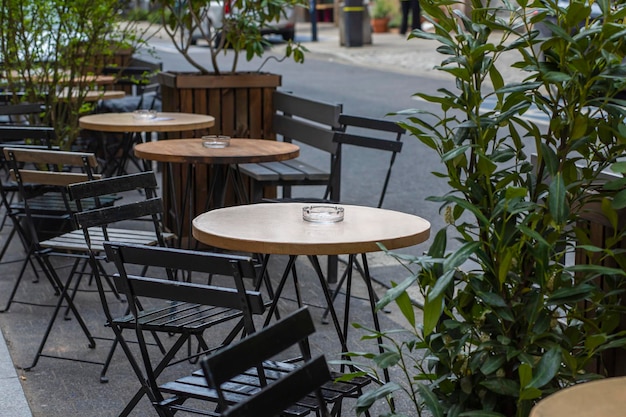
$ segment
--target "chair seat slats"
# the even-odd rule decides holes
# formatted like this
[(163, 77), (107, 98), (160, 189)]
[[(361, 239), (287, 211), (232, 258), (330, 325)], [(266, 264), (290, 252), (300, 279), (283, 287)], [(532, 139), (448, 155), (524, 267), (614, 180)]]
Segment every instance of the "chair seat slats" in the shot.
[[(201, 333), (210, 327), (230, 320), (242, 314), (228, 309), (218, 308), (208, 308), (196, 304), (186, 303), (178, 303), (176, 306), (172, 307), (146, 311), (138, 317), (139, 322), (146, 330), (167, 332), (174, 331), (179, 331), (182, 327), (189, 333)], [(120, 326), (126, 328), (131, 328), (135, 326), (134, 318), (131, 314), (123, 317), (115, 319), (114, 322)]]
[[(49, 248), (59, 250), (89, 252), (85, 238), (82, 230), (75, 230), (53, 238), (43, 241), (40, 243), (43, 248)], [(141, 230), (123, 229), (108, 228), (108, 241), (129, 243), (143, 245), (154, 245), (158, 242), (155, 232)], [(100, 228), (90, 229), (92, 250), (97, 251), (104, 251), (103, 244), (106, 240)], [(170, 233), (163, 233), (163, 237), (167, 240), (173, 239), (174, 235)]]

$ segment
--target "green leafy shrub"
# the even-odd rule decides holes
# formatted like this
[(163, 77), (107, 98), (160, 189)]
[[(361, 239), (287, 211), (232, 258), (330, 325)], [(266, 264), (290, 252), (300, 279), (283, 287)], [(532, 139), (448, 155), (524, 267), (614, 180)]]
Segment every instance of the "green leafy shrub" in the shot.
[[(44, 104), (43, 123), (54, 126), (62, 148), (69, 149), (79, 134), (78, 120), (81, 115), (93, 109), (93, 104), (85, 100), (88, 91), (96, 87), (93, 83), (69, 81), (78, 79), (84, 75), (97, 74), (106, 61), (120, 50), (132, 50), (144, 43), (143, 34), (133, 22), (120, 22), (122, 3), (116, 0), (2, 0), (2, 8), (0, 12), (0, 70), (4, 74), (1, 87), (8, 92), (16, 92), (15, 101), (40, 102)], [(61, 92), (74, 98), (70, 101), (62, 97)]]
[[(303, 7), (309, 4), (304, 0), (269, 0), (265, 1), (223, 0), (152, 0), (152, 4), (160, 10), (164, 29), (173, 42), (174, 47), (180, 52), (191, 65), (203, 74), (213, 73), (218, 74), (224, 72), (220, 66), (217, 58), (221, 53), (234, 52), (234, 58), (229, 72), (236, 72), (240, 54), (249, 61), (256, 57), (262, 57), (270, 43), (262, 36), (262, 29), (270, 26), (283, 18), (287, 7)], [(210, 56), (210, 66), (189, 55), (189, 48), (196, 40), (193, 36), (198, 36), (205, 41), (209, 48)], [(289, 40), (282, 59), (290, 58), (299, 63), (304, 61), (305, 46)], [(209, 8), (220, 8), (234, 12), (224, 12), (224, 22), (214, 22), (209, 19)]]
[[(372, 359), (371, 370), (396, 367), (402, 377), (360, 397), (357, 412), (362, 413), (377, 400), (404, 392), (412, 401), (419, 416), (426, 406), (433, 416), (526, 417), (536, 401), (566, 386), (613, 373), (603, 365), (603, 354), (610, 349), (623, 348), (626, 338), (618, 323), (622, 320), (626, 260), (620, 244), (625, 235), (619, 219), (626, 204), (624, 165), (619, 159), (625, 151), (624, 101), (615, 97), (624, 87), (626, 44), (624, 18), (626, 11), (623, 2), (596, 1), (602, 12), (601, 19), (591, 19), (591, 6), (587, 1), (572, 0), (567, 10), (558, 8), (554, 0), (506, 2), (501, 7), (485, 7), (483, 2), (473, 0), (469, 17), (458, 10), (454, 1), (425, 0), (421, 5), (435, 27), (434, 33), (416, 31), (410, 36), (435, 41), (444, 59), (438, 69), (454, 78), (456, 89), (441, 88), (436, 96), (417, 92), (416, 96), (438, 107), (438, 111), (406, 110), (404, 126), (441, 158), (441, 170), (432, 174), (447, 180), (450, 190), (429, 200), (439, 202), (448, 227), (438, 232), (426, 256), (409, 259), (397, 256), (408, 268), (419, 267), (413, 275), (388, 292), (377, 307), (396, 301), (410, 328), (383, 332), (385, 354), (351, 354)], [(507, 83), (497, 66), (503, 54), (517, 54), (515, 67), (527, 73), (522, 83)], [(614, 232), (601, 245), (592, 239), (586, 221), (601, 218)], [(425, 300), (422, 323), (418, 323), (405, 289), (416, 285)], [(556, 15), (556, 23), (549, 25), (553, 35), (541, 40), (533, 25)], [(546, 127), (524, 116), (530, 109), (541, 111), (549, 121)], [(616, 180), (602, 179), (602, 172), (611, 168), (618, 173)], [(392, 414), (406, 410), (395, 410), (390, 400)]]

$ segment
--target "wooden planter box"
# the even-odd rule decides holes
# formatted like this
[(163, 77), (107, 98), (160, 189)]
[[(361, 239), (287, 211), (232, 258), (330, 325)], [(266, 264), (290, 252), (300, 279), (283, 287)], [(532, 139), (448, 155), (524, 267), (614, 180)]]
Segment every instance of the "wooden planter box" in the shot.
[[(157, 75), (161, 87), (163, 111), (207, 114), (215, 117), (215, 125), (206, 133), (248, 138), (276, 140), (272, 128), (273, 112), (273, 93), (281, 84), (281, 76), (267, 73), (246, 72), (220, 75), (202, 75), (198, 73), (184, 73), (162, 72)], [(163, 196), (166, 212), (165, 225), (171, 227), (176, 224), (172, 214), (173, 202), (181, 203), (183, 190), (187, 175), (187, 166), (178, 164), (172, 167), (175, 180), (174, 188), (170, 190), (166, 180), (163, 185)], [(199, 214), (205, 211), (205, 204), (211, 177), (216, 174), (209, 166), (195, 166), (196, 179), (193, 192), (196, 205), (194, 212)], [(178, 132), (168, 134), (162, 139), (197, 137), (201, 132)], [(235, 203), (234, 195), (228, 192), (225, 205), (231, 205)], [(166, 166), (164, 168), (164, 179), (168, 175)], [(189, 236), (187, 229), (182, 235)]]
[[(606, 242), (614, 236), (614, 230), (608, 219), (602, 214), (601, 206), (599, 202), (585, 204), (585, 211), (581, 219), (577, 222), (577, 227), (586, 231), (590, 239), (592, 244), (598, 247), (607, 248)], [(626, 375), (626, 350), (623, 348), (616, 348), (607, 350), (603, 353), (601, 362), (594, 363), (589, 370), (608, 377), (621, 376)], [(575, 264), (580, 265), (589, 264), (600, 265), (613, 268), (619, 267), (616, 261), (612, 258), (600, 259), (598, 255), (589, 257), (585, 251), (577, 250), (575, 258)], [(618, 216), (619, 220), (618, 229), (623, 230), (626, 225), (626, 211), (622, 210)], [(618, 332), (626, 330), (626, 315), (622, 314), (618, 328), (614, 331)], [(611, 290), (605, 282), (605, 277), (598, 277), (596, 283), (607, 292)], [(622, 239), (616, 246), (620, 249), (626, 249), (626, 239)], [(622, 305), (626, 307), (626, 302), (622, 301)], [(593, 319), (601, 320), (601, 316)], [(613, 249), (617, 249), (614, 245)]]

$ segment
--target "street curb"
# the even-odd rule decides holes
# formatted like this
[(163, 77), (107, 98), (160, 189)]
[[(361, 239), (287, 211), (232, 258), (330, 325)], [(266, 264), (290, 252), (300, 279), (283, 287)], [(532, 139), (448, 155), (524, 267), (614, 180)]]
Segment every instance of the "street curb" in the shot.
[(0, 391), (2, 394), (0, 397), (0, 417), (32, 417), (32, 413), (30, 409), (14, 366), (1, 330), (0, 331)]

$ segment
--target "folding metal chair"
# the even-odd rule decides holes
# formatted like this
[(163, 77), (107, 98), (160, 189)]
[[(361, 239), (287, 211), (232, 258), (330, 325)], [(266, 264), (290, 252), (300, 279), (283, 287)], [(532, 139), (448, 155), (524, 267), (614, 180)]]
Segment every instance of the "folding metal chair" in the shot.
[[(195, 338), (202, 353), (230, 343), (241, 333), (254, 331), (252, 316), (264, 314), (265, 308), (260, 292), (246, 290), (243, 279), (256, 279), (256, 271), (252, 259), (247, 257), (193, 251), (169, 248), (153, 247), (108, 242), (104, 244), (108, 259), (114, 263), (118, 272), (114, 278), (117, 288), (128, 298), (130, 314), (122, 317), (113, 317), (109, 311), (109, 323), (138, 377), (141, 387), (120, 415), (127, 416), (145, 393), (155, 405), (164, 399), (156, 388), (156, 380), (165, 368), (189, 359), (189, 354), (178, 360), (173, 359), (189, 339)], [(145, 332), (167, 333), (178, 336), (164, 355), (160, 353), (157, 359), (151, 352), (145, 338)], [(214, 280), (219, 277), (221, 286), (195, 283), (176, 280), (182, 271), (214, 276)], [(122, 333), (123, 329), (134, 329), (139, 345), (143, 365), (141, 369), (128, 347), (128, 343)], [(227, 336), (219, 339), (212, 333), (211, 340), (222, 340), (212, 343), (206, 341), (203, 335), (207, 330), (219, 325)], [(150, 266), (149, 276), (134, 275), (131, 268)], [(151, 308), (141, 309), (149, 304)]]
[[(3, 229), (9, 219), (11, 224), (11, 229), (8, 233), (0, 251), (0, 259), (3, 263), (27, 261), (35, 274), (35, 282), (39, 282), (39, 276), (32, 259), (28, 255), (28, 246), (25, 233), (20, 223), (20, 217), (24, 215), (23, 205), (14, 204), (15, 198), (19, 193), (19, 188), (17, 183), (9, 178), (9, 166), (2, 153), (0, 153), (0, 171), (4, 171), (3, 176), (0, 180), (0, 202), (4, 211), (0, 225), (0, 229)], [(0, 147), (14, 146), (52, 149), (51, 143), (56, 137), (54, 129), (50, 127), (19, 125), (0, 125)], [(22, 259), (5, 260), (4, 258), (8, 249), (17, 235), (24, 249), (26, 256)], [(44, 191), (36, 184), (31, 184), (26, 187), (30, 198), (35, 198)], [(38, 108), (41, 106), (28, 104), (28, 108)], [(14, 107), (14, 105), (5, 105), (9, 107)], [(4, 106), (0, 106), (0, 113)]]
[[(88, 340), (90, 349), (96, 346), (95, 340), (78, 311), (75, 301), (75, 296), (78, 283), (84, 274), (91, 275), (92, 271), (85, 271), (86, 261), (89, 257), (89, 248), (81, 230), (75, 230), (72, 217), (75, 212), (84, 208), (104, 207), (112, 205), (119, 197), (107, 192), (100, 197), (82, 200), (79, 204), (71, 200), (67, 193), (67, 185), (79, 182), (92, 181), (101, 177), (95, 171), (97, 162), (94, 154), (88, 153), (22, 148), (4, 148), (4, 154), (11, 167), (11, 176), (17, 182), (21, 194), (26, 196), (26, 187), (31, 184), (38, 184), (50, 190), (51, 196), (46, 195), (46, 200), (40, 203), (28, 198), (22, 198), (24, 213), (22, 218), (31, 256), (35, 259), (43, 272), (60, 294), (54, 308), (32, 364), (24, 369), (29, 370), (36, 365), (40, 357), (48, 357), (104, 365), (99, 362), (66, 357), (44, 353), (44, 349), (63, 304), (66, 303), (67, 313), (72, 312)], [(62, 279), (56, 269), (65, 265), (53, 265), (52, 258), (60, 260), (66, 259), (71, 261), (69, 272), (66, 278)], [(55, 226), (44, 234), (40, 222), (42, 220), (55, 222)], [(138, 235), (147, 243), (154, 241), (156, 235), (141, 231)], [(7, 308), (14, 300), (22, 275), (20, 275), (12, 291)], [(75, 277), (76, 285), (72, 286)]]
[[(17, 182), (22, 199), (24, 214), (20, 219), (24, 224), (24, 233), (28, 243), (28, 255), (34, 257), (44, 274), (60, 294), (37, 353), (33, 364), (27, 370), (33, 367), (40, 356), (48, 356), (41, 353), (49, 336), (54, 322), (63, 302), (66, 302), (88, 340), (90, 348), (95, 346), (95, 341), (67, 291), (72, 277), (78, 266), (78, 258), (74, 263), (66, 281), (61, 279), (50, 260), (51, 256), (68, 256), (67, 247), (58, 245), (55, 240), (42, 239), (41, 220), (53, 222), (58, 230), (49, 230), (53, 236), (61, 234), (66, 225), (71, 224), (71, 207), (65, 191), (65, 185), (74, 182), (92, 180), (97, 177), (93, 172), (97, 164), (94, 154), (66, 152), (44, 149), (14, 148), (4, 148), (4, 155), (9, 164), (12, 179)], [(41, 213), (28, 195), (27, 188), (31, 183), (55, 190), (61, 197), (61, 205), (54, 214), (47, 210)], [(15, 301), (14, 298), (23, 276), (25, 263), (12, 291), (6, 309), (14, 302), (33, 304), (26, 301)], [(71, 168), (78, 168), (77, 172)]]
[[(345, 151), (344, 146), (353, 146), (378, 152), (387, 152), (388, 162), (385, 177), (376, 179), (368, 179), (368, 186), (377, 181), (381, 186), (381, 190), (378, 196), (376, 207), (381, 208), (384, 201), (391, 176), (393, 166), (397, 156), (402, 150), (401, 138), (407, 131), (394, 121), (343, 114), (338, 118), (344, 129), (335, 134), (334, 140), (339, 146), (338, 154), (342, 155)], [(339, 279), (331, 300), (335, 300), (343, 285), (347, 281), (347, 293), (350, 294), (350, 288), (352, 280), (351, 272), (353, 268), (347, 268)], [(362, 267), (355, 256), (350, 256), (347, 262), (352, 263), (362, 277), (366, 276)], [(333, 176), (341, 176), (341, 166), (333, 168)], [(326, 324), (329, 311), (327, 308), (322, 317), (322, 321)]]
[[(76, 205), (77, 211), (74, 215), (74, 219), (79, 229), (58, 239), (58, 244), (73, 247), (89, 260), (102, 306), (104, 310), (107, 325), (110, 325), (112, 317), (106, 296), (109, 276), (102, 264), (105, 259), (103, 242), (110, 240), (127, 243), (152, 246), (166, 246), (167, 242), (174, 238), (174, 234), (164, 231), (162, 220), (163, 208), (161, 198), (156, 196), (157, 183), (155, 175), (152, 171), (139, 173), (101, 179), (86, 182), (70, 184), (68, 188), (69, 197)], [(118, 195), (137, 190), (144, 194), (145, 199), (125, 201), (115, 206), (93, 205), (89, 203), (94, 200), (98, 201), (113, 193)], [(107, 382), (106, 374), (117, 345), (116, 338), (103, 365), (100, 376), (101, 382)], [(130, 227), (129, 222), (135, 220), (142, 222), (135, 227)]]
[[(341, 375), (330, 371), (323, 356), (312, 358), (308, 338), (315, 330), (308, 308), (303, 308), (247, 337), (208, 356), (201, 361), (202, 370), (177, 380), (160, 385), (157, 394), (165, 393), (169, 397), (157, 404), (162, 416), (171, 416), (177, 411), (191, 411), (211, 416), (238, 417), (304, 416), (312, 412), (322, 416), (336, 415), (340, 413), (344, 399), (360, 395), (361, 388), (371, 381), (366, 377), (356, 378), (349, 382), (334, 382)], [(192, 410), (184, 404), (189, 397), (215, 405), (214, 412), (205, 408)], [(295, 348), (299, 349), (299, 356), (293, 357)]]

